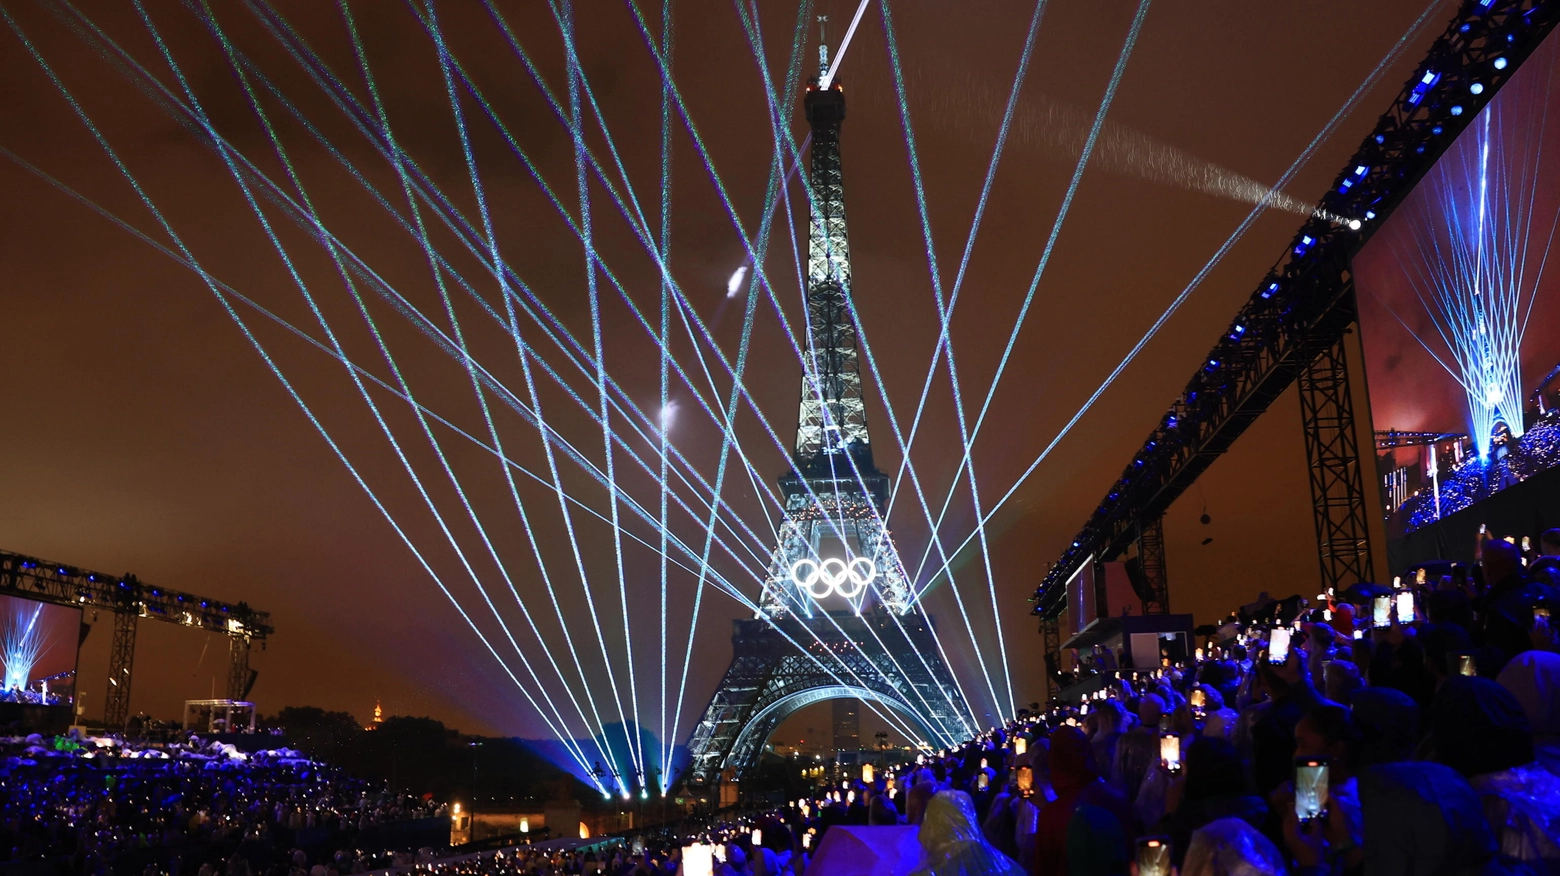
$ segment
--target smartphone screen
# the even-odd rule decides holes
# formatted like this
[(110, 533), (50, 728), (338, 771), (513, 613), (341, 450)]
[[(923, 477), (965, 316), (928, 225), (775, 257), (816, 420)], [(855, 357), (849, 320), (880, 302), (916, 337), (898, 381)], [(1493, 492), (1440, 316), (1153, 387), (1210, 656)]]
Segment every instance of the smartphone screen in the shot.
[(1296, 770), (1294, 783), (1296, 816), (1300, 821), (1305, 822), (1321, 817), (1324, 813), (1328, 794), (1329, 765), (1326, 758), (1296, 758)]
[(1171, 876), (1171, 849), (1169, 837), (1161, 836), (1141, 837), (1137, 842), (1136, 859), (1138, 876)]
[(1031, 795), (1033, 791), (1033, 771), (1031, 766), (1019, 766), (1016, 771), (1016, 785), (1018, 790), (1023, 796), (1027, 797)]
[(1268, 662), (1275, 664), (1282, 664), (1287, 661), (1292, 631), (1286, 628), (1275, 628), (1270, 632)]
[(1166, 769), (1171, 772), (1178, 772), (1181, 766), (1180, 737), (1174, 734), (1161, 735), (1160, 747), (1161, 759)]
[(1206, 707), (1206, 692), (1199, 687), (1194, 689), (1190, 692), (1189, 699), (1190, 706), (1194, 709), (1202, 709)]
[(1383, 595), (1375, 597), (1373, 601), (1372, 626), (1378, 628), (1384, 628), (1390, 626), (1391, 597)]
[(714, 856), (712, 847), (696, 843), (682, 848), (682, 855), (683, 867), (682, 872), (687, 876), (712, 876), (713, 870)]
[(1475, 655), (1469, 654), (1462, 654), (1457, 656), (1457, 670), (1458, 674), (1471, 677), (1477, 675), (1477, 668)]
[(1396, 601), (1397, 619), (1400, 624), (1407, 624), (1415, 621), (1414, 596), (1413, 591), (1403, 591), (1396, 594)]
[(976, 787), (980, 790), (986, 790), (989, 786), (989, 778), (987, 773), (981, 771), (976, 778)]

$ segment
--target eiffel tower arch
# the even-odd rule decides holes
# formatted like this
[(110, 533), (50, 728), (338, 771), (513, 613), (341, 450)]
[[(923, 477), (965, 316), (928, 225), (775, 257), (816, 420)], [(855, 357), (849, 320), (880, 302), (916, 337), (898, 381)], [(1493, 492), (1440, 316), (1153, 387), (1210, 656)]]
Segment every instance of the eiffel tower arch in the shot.
[[(808, 178), (811, 207), (806, 302), (808, 343), (803, 363), (796, 447), (789, 470), (778, 480), (786, 506), (755, 619), (734, 621), (733, 660), (691, 737), (686, 778), (693, 785), (708, 783), (730, 768), (742, 777), (753, 768), (775, 727), (796, 710), (827, 699), (854, 698), (894, 718), (932, 748), (949, 745), (976, 732), (972, 712), (942, 654), (932, 618), (920, 608), (884, 519), (891, 481), (874, 466), (861, 383), (838, 138), (845, 111), (844, 93), (837, 81), (825, 89), (814, 79), (803, 101), (812, 132)], [(826, 49), (819, 49), (826, 70)]]

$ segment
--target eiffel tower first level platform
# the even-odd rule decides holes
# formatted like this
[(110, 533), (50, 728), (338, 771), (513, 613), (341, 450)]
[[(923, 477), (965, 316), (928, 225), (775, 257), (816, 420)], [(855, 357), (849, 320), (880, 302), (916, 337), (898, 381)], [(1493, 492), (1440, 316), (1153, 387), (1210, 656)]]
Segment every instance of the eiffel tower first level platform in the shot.
[(691, 738), (687, 776), (691, 785), (709, 784), (729, 768), (742, 778), (755, 767), (770, 736), (785, 718), (804, 707), (830, 699), (849, 698), (877, 705), (880, 711), (892, 711), (916, 729), (931, 746), (943, 746), (965, 738), (973, 731), (964, 702), (941, 656), (929, 618), (914, 614), (897, 616), (883, 609), (859, 615), (847, 611), (779, 619), (735, 620), (732, 662)]

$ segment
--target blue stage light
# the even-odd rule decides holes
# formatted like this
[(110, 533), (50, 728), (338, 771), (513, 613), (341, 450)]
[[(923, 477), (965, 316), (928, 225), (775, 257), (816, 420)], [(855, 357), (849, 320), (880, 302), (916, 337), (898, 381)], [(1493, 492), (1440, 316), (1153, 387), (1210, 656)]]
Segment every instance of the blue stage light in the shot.
[(1429, 90), (1435, 86), (1441, 77), (1439, 73), (1432, 71), (1427, 71), (1416, 85), (1406, 100), (1411, 105), (1417, 105)]
[(1459, 105), (1452, 106), (1450, 111), (1453, 116), (1460, 116), (1463, 111), (1463, 107)]
[(1493, 65), (1496, 70), (1504, 70), (1508, 64), (1508, 60), (1504, 57), (1499, 57), (1494, 60)]
[(1483, 83), (1475, 82), (1469, 86), (1470, 93), (1474, 95), (1480, 95), (1484, 90)]

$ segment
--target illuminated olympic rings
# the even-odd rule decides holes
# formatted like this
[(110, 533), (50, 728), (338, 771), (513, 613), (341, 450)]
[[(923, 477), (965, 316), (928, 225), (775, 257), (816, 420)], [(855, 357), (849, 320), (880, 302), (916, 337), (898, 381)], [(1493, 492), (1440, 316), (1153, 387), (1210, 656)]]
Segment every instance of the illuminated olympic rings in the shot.
[(792, 582), (814, 599), (821, 599), (833, 594), (854, 600), (878, 576), (874, 561), (861, 557), (857, 557), (847, 561), (836, 558), (825, 559), (820, 562), (812, 559), (797, 560), (790, 568)]

